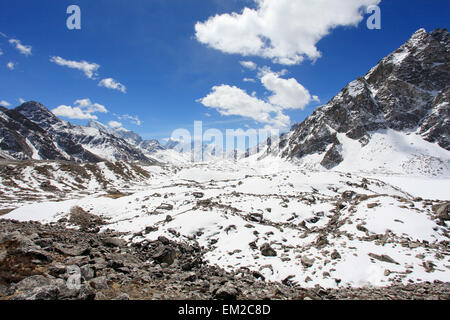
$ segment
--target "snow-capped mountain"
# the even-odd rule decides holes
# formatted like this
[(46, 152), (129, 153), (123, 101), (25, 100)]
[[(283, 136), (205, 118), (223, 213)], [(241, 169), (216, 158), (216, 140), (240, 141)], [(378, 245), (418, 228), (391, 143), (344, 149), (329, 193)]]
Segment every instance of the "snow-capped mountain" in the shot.
[(150, 155), (158, 151), (165, 150), (165, 148), (160, 144), (158, 140), (154, 139), (150, 140), (144, 140), (141, 136), (134, 132), (121, 127), (117, 128), (111, 128), (95, 120), (91, 120), (86, 127), (95, 128), (105, 133), (115, 136), (124, 140), (131, 145), (142, 151), (145, 155)]
[(154, 160), (148, 157), (138, 148), (115, 133), (113, 134), (101, 128), (99, 123), (95, 126), (85, 127), (71, 124), (58, 118), (40, 103), (32, 101), (10, 110), (4, 108), (0, 109), (0, 129), (3, 138), (0, 144), (2, 158), (46, 160), (63, 160), (89, 162), (114, 161), (135, 161), (154, 162)]
[(400, 48), (382, 60), (364, 76), (350, 83), (327, 104), (319, 108), (303, 122), (294, 126), (292, 131), (281, 137), (279, 155), (284, 158), (299, 161), (305, 165), (339, 169), (396, 170), (404, 171), (413, 166), (420, 167), (424, 170), (439, 171), (450, 170), (450, 128), (450, 37), (447, 29), (440, 29), (427, 33), (424, 29), (420, 29)]

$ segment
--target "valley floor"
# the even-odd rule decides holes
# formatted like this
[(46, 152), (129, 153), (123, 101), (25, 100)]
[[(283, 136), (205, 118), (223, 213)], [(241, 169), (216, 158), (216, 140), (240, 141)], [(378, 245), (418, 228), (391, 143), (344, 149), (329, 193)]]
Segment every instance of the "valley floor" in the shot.
[[(415, 288), (404, 292), (432, 292), (435, 298), (441, 295), (448, 298), (448, 284), (450, 280), (448, 202), (450, 198), (450, 177), (443, 178), (386, 174), (364, 174), (327, 171), (310, 171), (279, 160), (267, 158), (263, 162), (241, 161), (238, 165), (229, 161), (216, 162), (186, 166), (160, 166), (142, 167), (148, 174), (148, 178), (130, 178), (126, 187), (108, 166), (99, 169), (101, 174), (112, 181), (107, 184), (113, 191), (95, 187), (93, 182), (78, 182), (88, 194), (67, 191), (58, 201), (41, 199), (37, 201), (24, 201), (5, 191), (1, 194), (5, 220), (34, 221), (47, 224), (56, 223), (59, 228), (81, 229), (71, 218), (75, 212), (82, 212), (99, 218), (104, 222), (91, 232), (115, 232), (132, 247), (155, 242), (163, 237), (174, 243), (201, 248), (202, 261), (209, 267), (217, 267), (234, 276), (242, 272), (264, 279), (268, 283), (285, 283), (284, 287), (316, 291), (320, 288), (338, 298), (365, 297), (359, 294), (368, 290), (381, 294), (372, 298), (388, 298), (389, 292), (374, 288), (398, 286), (405, 288)], [(184, 261), (176, 257), (162, 263), (152, 256), (142, 258), (153, 267), (175, 268)], [(435, 283), (443, 292), (430, 291), (430, 283)], [(209, 288), (206, 295), (192, 298), (214, 298)], [(30, 184), (16, 177), (15, 185)], [(42, 181), (31, 172), (30, 181)], [(284, 297), (294, 299), (298, 291)], [(2, 177), (3, 186), (7, 178)]]

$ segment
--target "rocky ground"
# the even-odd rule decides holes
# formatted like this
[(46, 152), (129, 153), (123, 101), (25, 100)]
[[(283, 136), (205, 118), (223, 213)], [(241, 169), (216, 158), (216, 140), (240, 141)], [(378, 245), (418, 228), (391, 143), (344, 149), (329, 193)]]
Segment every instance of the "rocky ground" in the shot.
[(450, 284), (438, 281), (407, 285), (395, 284), (386, 288), (377, 288), (371, 287), (355, 288), (326, 289), (319, 287), (304, 289), (287, 279), (279, 283), (264, 282), (262, 274), (245, 269), (230, 273), (216, 267), (208, 266), (203, 259), (204, 248), (197, 245), (173, 242), (162, 236), (157, 240), (138, 243), (128, 243), (120, 238), (120, 234), (110, 231), (97, 233), (103, 221), (82, 212), (74, 212), (71, 217), (73, 224), (78, 224), (80, 230), (66, 229), (64, 221), (48, 224), (42, 224), (38, 222), (20, 222), (9, 220), (0, 220), (0, 300), (63, 300), (67, 299), (82, 300), (105, 300), (118, 299), (122, 300), (161, 299), (250, 299), (297, 300), (360, 299), (421, 299), (450, 300)]

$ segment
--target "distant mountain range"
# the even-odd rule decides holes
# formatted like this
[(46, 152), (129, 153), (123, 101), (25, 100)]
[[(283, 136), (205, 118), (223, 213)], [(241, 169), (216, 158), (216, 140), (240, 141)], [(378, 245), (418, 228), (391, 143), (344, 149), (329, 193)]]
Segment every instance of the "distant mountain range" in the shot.
[(141, 161), (149, 163), (157, 162), (150, 155), (155, 151), (164, 149), (157, 140), (144, 140), (134, 132), (123, 129), (111, 129), (96, 121), (92, 121), (86, 126), (74, 125), (57, 117), (41, 104), (37, 102), (32, 101), (24, 103), (15, 109), (0, 108), (0, 158), (24, 160), (28, 159), (39, 160), (64, 160), (82, 162), (123, 161)]

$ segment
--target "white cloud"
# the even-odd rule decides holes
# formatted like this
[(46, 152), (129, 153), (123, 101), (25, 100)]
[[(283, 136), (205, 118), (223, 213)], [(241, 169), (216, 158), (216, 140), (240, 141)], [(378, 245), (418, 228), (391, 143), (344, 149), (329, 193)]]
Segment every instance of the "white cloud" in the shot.
[(322, 56), (316, 46), (319, 41), (333, 29), (342, 26), (356, 26), (362, 21), (364, 12), (362, 9), (367, 6), (379, 4), (382, 0), (348, 0), (342, 1), (326, 0), (253, 0), (257, 9), (245, 8), (241, 13), (223, 14), (210, 17), (206, 22), (197, 22), (195, 26), (197, 40), (202, 43), (225, 53), (247, 56), (258, 56), (270, 59), (276, 63), (291, 65), (300, 63), (306, 58), (314, 60)]
[(255, 70), (257, 67), (257, 66), (254, 62), (250, 61), (240, 61), (241, 66), (243, 66), (243, 67), (251, 70)]
[(10, 39), (9, 42), (10, 43), (15, 46), (16, 49), (22, 54), (27, 55), (31, 55), (32, 53), (32, 47), (27, 45), (23, 45), (20, 40), (14, 39)]
[(261, 82), (265, 88), (274, 93), (267, 99), (271, 104), (276, 105), (284, 109), (303, 109), (313, 100), (315, 100), (310, 94), (308, 90), (298, 83), (296, 79), (293, 78), (287, 79), (280, 78), (278, 74), (274, 73), (267, 73), (261, 78)]
[(92, 103), (90, 99), (86, 98), (87, 99), (80, 99), (75, 101), (74, 104), (75, 105), (79, 107), (89, 113), (96, 113), (98, 112), (103, 113), (107, 113), (108, 111), (105, 106), (102, 105), (97, 103)]
[(84, 112), (84, 111), (77, 107), (68, 106), (64, 105), (61, 105), (56, 108), (52, 110), (52, 113), (60, 117), (65, 117), (70, 119), (89, 120), (97, 120), (98, 118), (97, 116)]
[(95, 63), (91, 63), (84, 61), (75, 61), (67, 60), (61, 57), (57, 56), (50, 57), (50, 61), (58, 65), (67, 67), (78, 70), (83, 71), (86, 76), (87, 77), (94, 80), (97, 75), (97, 71), (100, 67), (101, 66)]
[(0, 56), (4, 54), (1, 48), (0, 51)]
[(266, 89), (272, 93), (267, 99), (263, 100), (256, 97), (256, 91), (250, 95), (243, 90), (234, 86), (223, 85), (213, 87), (211, 93), (198, 101), (207, 107), (216, 109), (221, 114), (227, 116), (235, 115), (252, 119), (260, 123), (264, 123), (273, 128), (283, 129), (288, 127), (290, 123), (290, 118), (282, 112), (285, 110), (294, 109), (304, 109), (311, 101), (318, 101), (318, 96), (312, 96), (306, 88), (305, 88), (293, 78), (289, 79), (284, 79), (279, 76), (285, 72), (277, 73), (273, 72), (266, 68), (259, 73), (261, 82)]
[(115, 121), (111, 121), (108, 123), (109, 127), (110, 127), (114, 129), (117, 129), (122, 127), (122, 123)]
[(133, 116), (126, 114), (122, 115), (114, 115), (120, 120), (125, 120), (130, 122), (138, 126), (140, 126), (142, 123), (138, 116)]
[(108, 78), (101, 80), (98, 85), (101, 87), (105, 87), (109, 89), (117, 90), (123, 93), (126, 93), (126, 86), (118, 82), (112, 78)]
[(57, 116), (64, 117), (71, 119), (86, 120), (97, 120), (98, 117), (92, 113), (107, 113), (108, 111), (105, 106), (97, 103), (92, 103), (90, 99), (81, 99), (74, 102), (74, 107), (65, 105), (61, 105), (51, 111)]
[(0, 105), (6, 107), (11, 106), (11, 105), (8, 101), (2, 100), (0, 101)]
[(23, 98), (19, 98), (18, 101), (22, 104), (26, 102)]
[(212, 88), (212, 92), (205, 97), (197, 101), (207, 107), (216, 109), (221, 114), (227, 116), (240, 116), (252, 119), (260, 123), (268, 124), (277, 127), (285, 127), (289, 124), (290, 118), (284, 115), (283, 115), (280, 108), (257, 98), (249, 95), (243, 90), (235, 86), (221, 85)]
[(15, 69), (15, 64), (12, 62), (8, 62), (6, 66), (7, 66), (8, 69), (13, 70)]
[(243, 81), (246, 82), (256, 82), (256, 80), (252, 78), (244, 78)]

